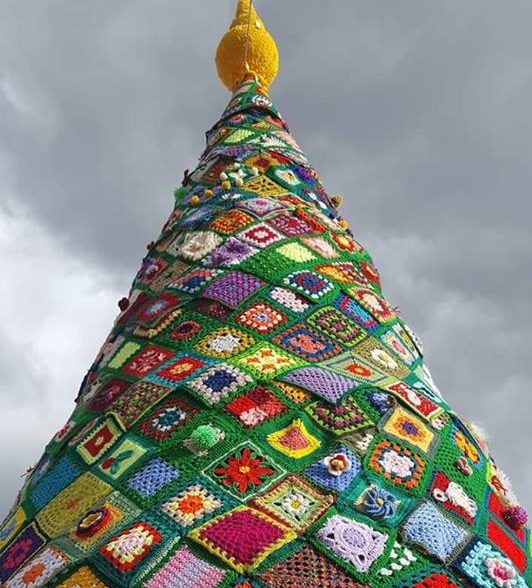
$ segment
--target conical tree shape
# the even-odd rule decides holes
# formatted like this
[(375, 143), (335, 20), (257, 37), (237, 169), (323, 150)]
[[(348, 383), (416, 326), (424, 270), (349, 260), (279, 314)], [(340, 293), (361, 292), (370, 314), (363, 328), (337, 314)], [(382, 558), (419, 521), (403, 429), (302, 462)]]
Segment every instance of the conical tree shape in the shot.
[(219, 122), (207, 133), (207, 147), (198, 165), (176, 192), (176, 206), (137, 274), (128, 300), (81, 387), (75, 411), (28, 478), (0, 533), (0, 583), (7, 588), (51, 586), (71, 587), (224, 588), (466, 588), (523, 588), (530, 585), (531, 569), (525, 515), (475, 429), (449, 409), (424, 366), (421, 343), (385, 299), (370, 255), (354, 238), (265, 91), (256, 81), (245, 81), (236, 92)]

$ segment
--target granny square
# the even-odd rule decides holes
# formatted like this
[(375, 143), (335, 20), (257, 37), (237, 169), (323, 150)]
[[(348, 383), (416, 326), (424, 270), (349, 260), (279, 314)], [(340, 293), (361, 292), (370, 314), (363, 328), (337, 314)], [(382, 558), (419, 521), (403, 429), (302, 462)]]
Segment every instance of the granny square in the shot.
[(331, 340), (313, 331), (303, 324), (297, 324), (278, 334), (272, 341), (289, 352), (310, 362), (317, 362), (325, 360), (337, 354), (341, 351), (341, 347)]
[(323, 398), (332, 404), (336, 404), (348, 393), (355, 389), (359, 384), (351, 378), (320, 367), (303, 367), (295, 369), (281, 377), (282, 381), (301, 387)]
[(384, 432), (401, 440), (406, 441), (412, 445), (421, 449), (424, 453), (428, 452), (435, 438), (434, 431), (424, 422), (419, 418), (400, 406), (397, 406), (390, 414), (388, 418), (382, 427)]
[(217, 517), (191, 532), (189, 536), (238, 572), (243, 572), (253, 570), (269, 555), (295, 538), (296, 534), (263, 513), (247, 507), (242, 506)]
[(54, 547), (47, 545), (36, 555), (31, 559), (13, 576), (9, 580), (2, 584), (3, 588), (36, 588), (48, 586), (62, 569), (69, 563), (69, 558), (64, 552)]
[(315, 402), (306, 407), (308, 414), (323, 428), (336, 436), (340, 436), (366, 428), (373, 424), (356, 402), (354, 397), (347, 397), (341, 403), (334, 405), (324, 402)]
[(380, 326), (377, 320), (373, 317), (353, 299), (347, 296), (342, 294), (335, 300), (334, 305), (354, 322), (370, 333), (375, 332)]
[(273, 394), (264, 386), (256, 386), (247, 393), (237, 397), (226, 405), (226, 410), (230, 413), (237, 417), (242, 425), (248, 427), (253, 427), (267, 420), (280, 415), (287, 410), (287, 407)]
[(188, 383), (188, 387), (208, 405), (213, 405), (217, 404), (222, 400), (245, 386), (252, 381), (251, 377), (237, 368), (228, 364), (219, 363), (209, 368), (199, 377)]
[(178, 470), (157, 456), (145, 466), (133, 475), (127, 482), (128, 488), (132, 490), (142, 497), (147, 498), (154, 496), (172, 481), (179, 478), (180, 474)]
[(182, 398), (177, 397), (168, 399), (156, 407), (145, 419), (140, 422), (139, 429), (140, 434), (148, 438), (161, 442), (173, 436), (177, 431), (185, 426), (200, 410)]
[(212, 282), (203, 292), (203, 296), (220, 302), (231, 308), (235, 308), (259, 289), (265, 285), (263, 281), (253, 275), (238, 271), (231, 271)]
[(4, 552), (0, 557), (0, 581), (4, 582), (13, 575), (16, 570), (22, 565), (45, 544), (45, 538), (38, 530), (33, 523), (25, 528)]
[(222, 499), (220, 490), (214, 491), (211, 485), (200, 479), (189, 482), (181, 491), (168, 498), (161, 506), (161, 510), (182, 528), (187, 529), (195, 526), (206, 518), (211, 518), (213, 514), (226, 506), (226, 501)]
[(300, 292), (312, 300), (318, 300), (333, 289), (333, 284), (328, 280), (309, 270), (301, 270), (292, 273), (283, 280), (283, 283), (295, 290)]
[(236, 316), (235, 320), (249, 329), (261, 334), (267, 334), (274, 330), (287, 321), (287, 316), (269, 304), (262, 302), (257, 302)]
[(348, 347), (354, 346), (367, 336), (366, 332), (363, 328), (352, 321), (344, 314), (333, 306), (325, 306), (308, 317), (307, 322), (310, 326), (337, 340)]
[(212, 362), (204, 357), (202, 358), (186, 353), (181, 353), (171, 359), (150, 375), (147, 379), (161, 385), (175, 388), (179, 385), (188, 380)]

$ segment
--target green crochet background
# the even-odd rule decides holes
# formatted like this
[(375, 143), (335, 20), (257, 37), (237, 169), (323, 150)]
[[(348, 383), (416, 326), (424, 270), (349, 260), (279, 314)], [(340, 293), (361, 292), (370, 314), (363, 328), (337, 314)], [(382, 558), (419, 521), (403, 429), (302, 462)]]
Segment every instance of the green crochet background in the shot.
[(235, 94), (219, 122), (207, 133), (207, 150), (176, 192), (176, 205), (158, 240), (151, 245), (113, 328), (81, 386), (74, 414), (52, 440), (26, 482), (0, 531), (0, 583), (7, 588), (51, 586), (71, 587), (270, 588), (298, 587), (447, 588), (524, 588), (531, 583), (530, 537), (525, 514), (475, 428), (455, 415), (444, 401), (425, 366), (421, 342), (383, 296), (378, 273), (368, 252), (356, 241), (338, 211), (339, 200), (328, 195), (265, 91), (256, 82), (246, 82)]

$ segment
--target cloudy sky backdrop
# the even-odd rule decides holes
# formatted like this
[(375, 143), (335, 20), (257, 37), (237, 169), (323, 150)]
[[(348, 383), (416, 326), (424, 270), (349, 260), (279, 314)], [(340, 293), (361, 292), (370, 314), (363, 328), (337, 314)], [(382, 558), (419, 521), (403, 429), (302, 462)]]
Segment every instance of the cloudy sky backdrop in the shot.
[[(532, 444), (530, 380), (532, 318), (532, 165), (532, 4), (527, 0), (328, 0), (255, 0), (280, 46), (283, 70), (271, 94), (330, 191), (345, 195), (344, 211), (358, 239), (368, 247), (382, 273), (386, 294), (424, 341), (428, 363), (442, 391), (457, 411), (481, 424), (489, 432), (492, 449), (525, 505), (532, 509), (532, 464), (527, 451)], [(0, 513), (8, 510), (25, 469), (37, 460), (44, 445), (69, 416), (80, 381), (114, 320), (117, 300), (126, 293), (148, 242), (157, 235), (172, 206), (172, 192), (186, 168), (193, 167), (204, 145), (204, 132), (217, 118), (229, 97), (214, 74), (213, 57), (217, 42), (232, 17), (234, 0), (2, 0), (0, 7), (0, 433), (1, 458)]]

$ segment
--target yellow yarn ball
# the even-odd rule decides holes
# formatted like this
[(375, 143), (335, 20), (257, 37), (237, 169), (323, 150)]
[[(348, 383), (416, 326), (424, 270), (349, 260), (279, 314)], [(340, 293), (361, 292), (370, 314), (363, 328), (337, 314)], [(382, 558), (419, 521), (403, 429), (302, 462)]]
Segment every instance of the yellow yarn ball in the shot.
[(250, 6), (250, 0), (239, 0), (236, 16), (229, 30), (223, 37), (217, 49), (216, 62), (219, 77), (226, 87), (232, 92), (236, 90), (246, 77), (256, 76), (261, 84), (267, 88), (276, 78), (279, 68), (279, 53), (275, 41), (265, 28), (264, 24), (253, 7), (251, 7), (251, 18), (249, 30), (249, 42), (247, 58), (248, 69), (246, 69), (246, 48), (248, 29), (248, 21)]
[(193, 195), (190, 200), (190, 202), (192, 205), (196, 205), (200, 203), (200, 197), (196, 195)]

